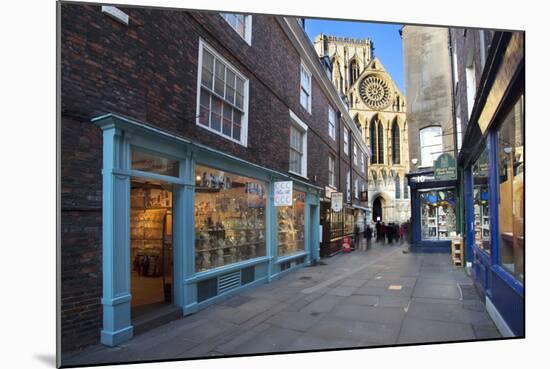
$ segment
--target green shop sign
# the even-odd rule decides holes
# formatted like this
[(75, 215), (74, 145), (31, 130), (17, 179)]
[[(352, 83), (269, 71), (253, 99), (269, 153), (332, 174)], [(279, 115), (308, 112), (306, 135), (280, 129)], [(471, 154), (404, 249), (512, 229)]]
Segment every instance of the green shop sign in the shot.
[(457, 177), (456, 161), (453, 156), (447, 153), (443, 153), (435, 160), (434, 165), (434, 174), (435, 180), (455, 180)]

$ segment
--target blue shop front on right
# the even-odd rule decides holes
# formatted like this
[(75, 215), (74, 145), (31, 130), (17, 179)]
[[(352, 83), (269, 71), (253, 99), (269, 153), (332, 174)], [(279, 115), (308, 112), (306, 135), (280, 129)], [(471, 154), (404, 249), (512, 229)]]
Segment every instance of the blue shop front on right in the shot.
[(461, 172), (461, 185), (463, 195), (465, 224), (463, 238), (466, 249), (466, 263), (470, 266), (475, 284), (485, 297), (486, 308), (503, 336), (515, 336), (520, 337), (525, 335), (525, 308), (524, 297), (525, 279), (524, 270), (525, 229), (524, 210), (525, 206), (524, 185), (525, 168), (524, 125), (524, 34), (520, 32), (500, 32), (495, 35), (495, 40), (482, 77), (482, 87), (478, 92), (468, 127), (465, 134), (463, 146), (458, 157), (458, 167)]

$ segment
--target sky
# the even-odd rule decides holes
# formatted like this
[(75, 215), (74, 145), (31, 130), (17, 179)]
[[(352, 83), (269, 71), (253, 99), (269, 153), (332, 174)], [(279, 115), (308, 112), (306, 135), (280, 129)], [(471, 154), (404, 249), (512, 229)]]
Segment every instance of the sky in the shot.
[(398, 31), (402, 25), (395, 24), (373, 23), (368, 22), (346, 21), (306, 19), (305, 26), (306, 32), (312, 42), (318, 34), (323, 33), (334, 36), (358, 38), (368, 38), (372, 40), (374, 45), (374, 56), (378, 58), (401, 90), (405, 95), (403, 58), (402, 51), (402, 41)]

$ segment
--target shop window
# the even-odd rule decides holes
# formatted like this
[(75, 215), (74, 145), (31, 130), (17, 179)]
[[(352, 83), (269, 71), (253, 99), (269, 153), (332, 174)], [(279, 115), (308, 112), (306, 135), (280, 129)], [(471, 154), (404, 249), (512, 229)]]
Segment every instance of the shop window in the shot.
[(300, 102), (303, 107), (311, 114), (311, 85), (312, 87), (311, 78), (311, 74), (307, 68), (301, 63), (300, 76)]
[(349, 131), (346, 126), (345, 128), (344, 126), (343, 131), (344, 146), (343, 150), (345, 155), (349, 155)]
[(247, 116), (246, 112), (248, 93), (248, 81), (232, 66), (201, 41), (200, 46), (200, 55), (202, 62), (202, 67), (200, 73), (200, 87), (198, 93), (199, 101), (197, 125), (246, 146), (246, 126)]
[(266, 228), (266, 194), (267, 184), (261, 181), (197, 164), (195, 171), (195, 270), (198, 272), (266, 255), (266, 244), (265, 240)]
[(409, 198), (409, 192), (408, 177), (405, 176), (404, 181), (404, 198), (407, 199)]
[(328, 114), (328, 121), (329, 135), (334, 141), (335, 139), (336, 115), (335, 111), (329, 106), (328, 109), (329, 113)]
[(488, 179), (489, 167), (488, 161), (489, 153), (488, 148), (484, 142), (484, 149), (472, 167), (473, 181), (474, 227), (475, 241), (475, 245), (489, 253), (491, 252), (490, 232), (489, 191)]
[(422, 239), (431, 240), (442, 240), (451, 238), (451, 233), (456, 231), (456, 223), (455, 210), (456, 200), (454, 191), (450, 189), (439, 189), (420, 193), (421, 216), (422, 232)]
[(421, 160), (421, 167), (429, 167), (433, 166), (434, 161), (442, 152), (442, 132), (441, 127), (435, 126), (420, 129)]
[(522, 282), (524, 278), (524, 137), (523, 114), (523, 97), (521, 97), (505, 119), (498, 131), (499, 204), (499, 236), (500, 264)]
[(304, 240), (305, 230), (305, 200), (306, 196), (305, 192), (300, 191), (293, 189), (293, 206), (281, 206), (277, 207), (278, 230), (278, 255), (279, 257), (293, 254), (305, 250), (305, 244)]
[(132, 160), (131, 166), (133, 170), (137, 170), (147, 172), (174, 177), (179, 177), (179, 161), (160, 156), (156, 154), (152, 154), (138, 149), (132, 148), (131, 160)]
[(225, 13), (221, 13), (221, 15), (238, 34), (250, 45), (251, 43), (251, 38), (252, 16), (250, 15), (239, 14)]

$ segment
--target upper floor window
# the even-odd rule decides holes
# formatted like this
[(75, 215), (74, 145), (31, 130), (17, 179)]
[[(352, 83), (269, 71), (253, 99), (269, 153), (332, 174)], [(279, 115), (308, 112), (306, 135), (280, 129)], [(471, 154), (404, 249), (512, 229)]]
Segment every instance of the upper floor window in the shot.
[(355, 58), (350, 64), (350, 86), (352, 86), (354, 82), (358, 79), (359, 75), (359, 64)]
[(361, 152), (361, 172), (364, 173), (365, 173), (365, 156), (363, 152)]
[(329, 186), (335, 186), (335, 159), (334, 155), (330, 154), (329, 153), (328, 162), (328, 166), (329, 182)]
[(346, 126), (343, 128), (344, 142), (344, 153), (345, 155), (349, 155), (349, 132)]
[(346, 176), (346, 200), (349, 201), (351, 200), (351, 187), (350, 189), (351, 184), (350, 171), (347, 171)]
[(333, 139), (335, 139), (336, 121), (336, 114), (334, 110), (329, 105), (328, 112), (328, 120), (329, 136)]
[(377, 125), (378, 131), (378, 163), (383, 165), (384, 161), (384, 145), (383, 130), (384, 128), (382, 122), (378, 121), (378, 127)]
[(300, 82), (300, 102), (303, 107), (311, 114), (311, 88), (312, 84), (311, 79), (311, 74), (307, 68), (301, 63)]
[(429, 167), (433, 165), (433, 161), (442, 153), (442, 132), (441, 127), (435, 126), (420, 129), (421, 162), (421, 167)]
[(290, 130), (290, 144), (289, 171), (302, 176), (307, 177), (307, 125), (300, 120), (291, 110), (290, 112), (291, 119)]
[(396, 199), (400, 199), (401, 197), (401, 184), (399, 175), (398, 174), (395, 178), (395, 197)]
[(372, 164), (376, 164), (378, 160), (377, 149), (377, 139), (376, 128), (376, 124), (373, 120), (370, 125), (370, 136), (371, 156), (371, 162)]
[(353, 141), (353, 160), (355, 166), (356, 164), (357, 166), (358, 162), (357, 146), (355, 141)]
[(252, 16), (250, 15), (239, 14), (227, 13), (221, 13), (221, 15), (242, 38), (251, 46), (251, 38)]
[(358, 180), (357, 177), (354, 181), (354, 196), (355, 198), (359, 198), (359, 189)]
[(202, 66), (199, 70), (199, 87), (197, 93), (197, 125), (246, 146), (247, 140), (248, 81), (241, 73), (201, 40), (199, 46), (199, 62)]

